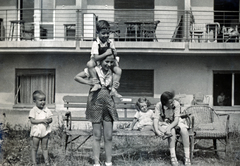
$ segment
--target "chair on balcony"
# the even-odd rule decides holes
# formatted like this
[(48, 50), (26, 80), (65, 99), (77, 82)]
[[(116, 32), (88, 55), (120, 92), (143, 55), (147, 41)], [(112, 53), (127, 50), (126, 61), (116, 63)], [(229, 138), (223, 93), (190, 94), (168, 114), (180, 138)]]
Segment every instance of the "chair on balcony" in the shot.
[(236, 43), (239, 39), (238, 25), (236, 25), (234, 29), (234, 27), (227, 27), (223, 26), (222, 29), (223, 38), (223, 42), (227, 42), (232, 39), (234, 39), (234, 40)]
[(25, 23), (25, 26), (22, 32), (23, 32), (23, 39), (26, 40), (34, 40), (34, 23)]
[(141, 26), (142, 36), (142, 40), (145, 41), (158, 41), (156, 34), (156, 30), (158, 25), (160, 22), (159, 20), (156, 21), (147, 23), (143, 23)]
[[(16, 40), (22, 40), (23, 38), (23, 33), (25, 21), (23, 20), (14, 20), (10, 21), (10, 27), (8, 40), (11, 40), (12, 41), (14, 37)], [(19, 24), (20, 27), (20, 34), (18, 34), (19, 32), (16, 31), (18, 27)]]
[(118, 22), (114, 22), (108, 21), (108, 22), (110, 25), (110, 30), (111, 34), (110, 38), (114, 38), (112, 39), (117, 40), (119, 41), (120, 37), (120, 30), (118, 25), (119, 23)]
[(191, 41), (193, 42), (197, 42), (201, 43), (204, 42), (206, 33), (206, 24), (192, 24), (192, 26), (190, 30), (191, 36)]
[(64, 26), (64, 40), (75, 40), (76, 38), (76, 24), (63, 24)]

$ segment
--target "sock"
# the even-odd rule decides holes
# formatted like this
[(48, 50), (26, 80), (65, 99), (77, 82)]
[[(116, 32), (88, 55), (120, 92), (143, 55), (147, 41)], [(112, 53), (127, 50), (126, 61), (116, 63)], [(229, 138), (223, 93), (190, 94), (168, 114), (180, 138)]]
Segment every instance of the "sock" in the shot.
[(185, 158), (190, 158), (190, 154), (189, 147), (184, 147)]
[(170, 154), (171, 158), (176, 157), (175, 148), (170, 148)]
[(112, 166), (112, 162), (109, 163), (105, 162), (105, 165), (108, 166)]

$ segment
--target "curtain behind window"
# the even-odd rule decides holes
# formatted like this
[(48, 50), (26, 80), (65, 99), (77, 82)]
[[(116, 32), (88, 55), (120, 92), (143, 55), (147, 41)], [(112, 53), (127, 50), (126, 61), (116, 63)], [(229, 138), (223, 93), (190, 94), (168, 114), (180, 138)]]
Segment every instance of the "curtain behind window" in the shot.
[(54, 75), (53, 71), (42, 70), (33, 70), (32, 72), (29, 70), (24, 71), (22, 70), (17, 73), (17, 98), (16, 103), (23, 104), (33, 104), (33, 102), (32, 95), (35, 90), (42, 90), (46, 95), (46, 104), (51, 104), (55, 103), (55, 73)]

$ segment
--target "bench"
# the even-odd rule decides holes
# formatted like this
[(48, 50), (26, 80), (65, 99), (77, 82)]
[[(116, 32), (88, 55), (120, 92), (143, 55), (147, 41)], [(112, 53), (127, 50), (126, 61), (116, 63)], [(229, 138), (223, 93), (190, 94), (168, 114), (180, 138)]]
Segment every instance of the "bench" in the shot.
[[(72, 143), (77, 139), (82, 136), (87, 136), (87, 137), (77, 148), (77, 149), (81, 147), (92, 135), (92, 131), (89, 128), (85, 129), (73, 129), (72, 126), (72, 122), (86, 122), (85, 114), (81, 117), (82, 116), (75, 117), (77, 116), (73, 116), (71, 110), (76, 109), (76, 111), (80, 110), (84, 112), (85, 112), (87, 103), (87, 96), (64, 96), (63, 99), (64, 103), (64, 107), (67, 108), (67, 112), (62, 118), (66, 123), (64, 132), (65, 136), (64, 138), (65, 150), (67, 149), (68, 144), (71, 144), (71, 153), (72, 151)], [(130, 124), (133, 120), (133, 116), (129, 116), (130, 111), (134, 116), (135, 112), (135, 104), (137, 101), (139, 97), (124, 97), (120, 99), (118, 98), (114, 98), (114, 99), (119, 116), (119, 121), (125, 123), (123, 122), (128, 122), (124, 124)], [(130, 131), (123, 128), (127, 127), (126, 126), (119, 124), (121, 125), (117, 126), (118, 129), (113, 131), (113, 136), (156, 136), (154, 132), (152, 131), (145, 131), (143, 132), (135, 130)], [(158, 101), (159, 103), (159, 98), (148, 97), (148, 99), (151, 103), (151, 104), (150, 108), (154, 110), (155, 109), (155, 105)]]
[[(193, 146), (197, 144), (196, 140), (201, 139), (213, 139), (214, 149), (215, 153), (217, 151), (216, 140), (219, 139), (225, 139), (227, 147), (229, 131), (228, 127), (229, 121), (229, 115), (223, 114), (218, 115), (211, 107), (204, 105), (195, 105), (193, 106), (187, 107), (184, 111), (182, 118), (187, 118), (189, 124), (190, 150), (190, 158), (192, 161), (193, 153), (198, 150)], [(79, 138), (81, 136), (87, 136), (85, 140), (77, 147), (77, 149), (83, 145), (92, 135), (92, 131), (88, 128), (89, 129), (72, 129), (72, 121), (87, 121), (85, 117), (79, 117), (72, 116), (71, 110), (74, 109), (85, 111), (87, 103), (87, 96), (63, 96), (64, 103), (64, 107), (67, 108), (67, 113), (63, 116), (63, 120), (66, 121), (65, 138), (65, 150), (67, 149), (67, 145), (71, 143), (71, 154), (72, 152), (72, 142)], [(122, 114), (122, 116), (119, 116), (119, 122), (132, 122), (134, 116), (128, 116), (133, 108), (133, 115), (135, 112), (135, 104), (139, 97), (123, 97), (122, 99), (114, 98), (115, 102), (119, 115)], [(146, 132), (146, 131), (143, 132), (135, 130), (132, 131), (126, 130), (124, 124), (123, 126), (119, 125), (117, 130), (114, 129), (113, 136), (148, 136), (152, 137), (156, 136), (154, 132), (150, 131)], [(159, 102), (159, 98), (148, 97), (151, 103), (150, 108), (154, 110), (157, 102)], [(227, 116), (225, 123), (224, 125), (220, 119), (219, 120), (219, 116)], [(223, 127), (223, 130), (220, 130), (219, 126)], [(217, 125), (222, 123), (223, 125)], [(181, 142), (178, 139), (177, 142)]]

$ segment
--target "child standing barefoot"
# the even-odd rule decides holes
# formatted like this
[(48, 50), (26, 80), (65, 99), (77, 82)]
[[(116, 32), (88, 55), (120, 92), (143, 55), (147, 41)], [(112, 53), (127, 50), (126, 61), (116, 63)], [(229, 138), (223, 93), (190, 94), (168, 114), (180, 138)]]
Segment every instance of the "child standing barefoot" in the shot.
[(51, 131), (50, 125), (48, 124), (52, 123), (52, 119), (51, 116), (53, 115), (51, 111), (46, 107), (45, 108), (46, 95), (40, 90), (36, 90), (33, 94), (33, 101), (35, 102), (36, 106), (35, 106), (30, 110), (29, 117), (31, 123), (31, 127), (30, 136), (32, 139), (32, 161), (34, 166), (37, 165), (36, 159), (38, 147), (41, 140), (42, 149), (45, 162), (46, 166), (49, 166), (48, 153), (48, 144), (49, 134)]

